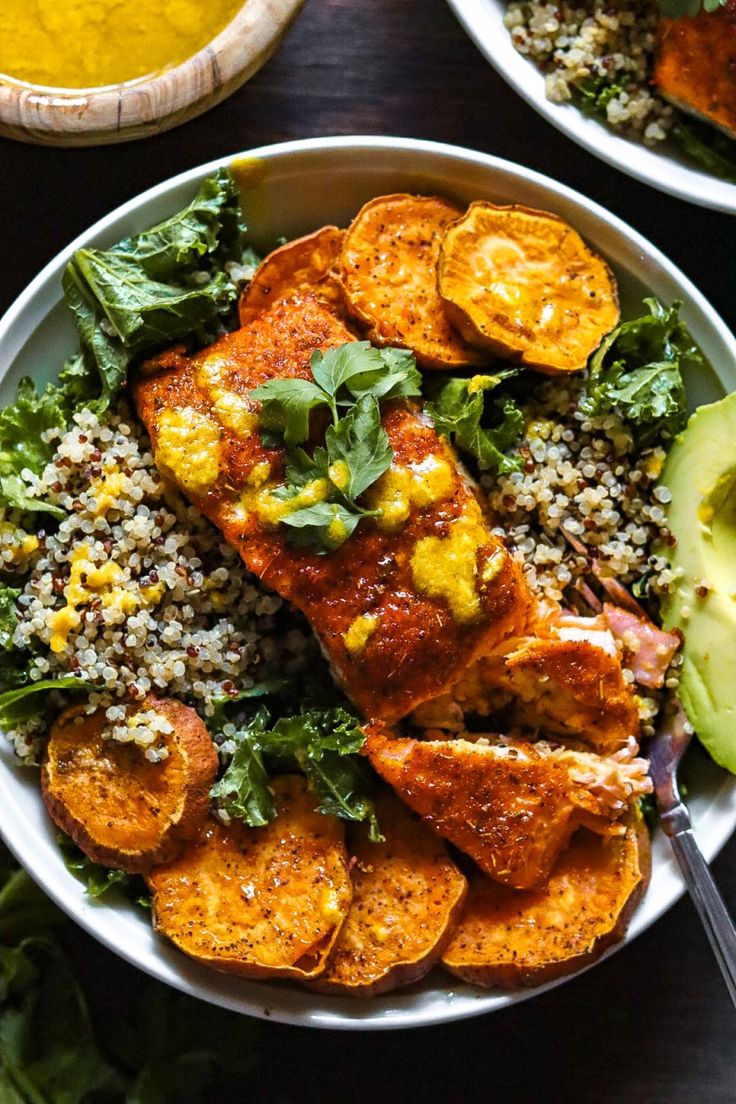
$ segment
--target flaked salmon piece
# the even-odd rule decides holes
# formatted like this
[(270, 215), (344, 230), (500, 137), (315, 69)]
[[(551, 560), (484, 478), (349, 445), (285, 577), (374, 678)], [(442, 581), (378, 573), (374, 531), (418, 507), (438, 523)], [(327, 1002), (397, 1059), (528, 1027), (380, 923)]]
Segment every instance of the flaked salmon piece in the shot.
[[(190, 357), (177, 350), (145, 367), (133, 390), (139, 413), (149, 433), (156, 463), (221, 530), (251, 571), (307, 616), (341, 685), (366, 716), (391, 721), (409, 713), (418, 703), (442, 694), (476, 658), (521, 629), (528, 619), (531, 599), (518, 567), (492, 531), (476, 496), (451, 451), (416, 404), (403, 400), (385, 404), (381, 417), (394, 453), (391, 467), (367, 493), (368, 505), (383, 512), (376, 520), (365, 519), (345, 544), (324, 556), (288, 544), (279, 521), (284, 502), (272, 493), (284, 479), (284, 450), (265, 447), (258, 428), (258, 405), (248, 393), (269, 378), (310, 378), (310, 355), (352, 341), (352, 334), (311, 294), (280, 302), (246, 326)], [(309, 490), (317, 502), (322, 489), (316, 483)]]
[(516, 724), (530, 726), (574, 740), (581, 740), (603, 754), (616, 752), (639, 735), (638, 709), (632, 690), (625, 680), (620, 657), (613, 637), (602, 619), (573, 617), (558, 612), (554, 621), (546, 610), (546, 618), (531, 626), (537, 633), (512, 637), (468, 668), (455, 686), (440, 699), (422, 704), (412, 717), (415, 725), (460, 731), (464, 714), (475, 713), (488, 717), (503, 708)]
[(626, 666), (631, 670), (637, 683), (650, 688), (662, 688), (667, 670), (682, 641), (681, 635), (677, 632), (671, 632), (660, 629), (647, 619), (606, 602), (602, 616), (613, 634), (621, 643), (624, 649)]
[(677, 19), (660, 18), (659, 37), (654, 70), (654, 83), (660, 95), (681, 109), (716, 126), (732, 137), (736, 136), (736, 0), (730, 0), (723, 8), (711, 13), (702, 11), (696, 16)]
[(373, 767), (396, 791), (401, 798), (437, 832), (474, 860), (491, 878), (519, 889), (538, 886), (546, 880), (556, 859), (566, 845), (572, 832), (581, 824), (605, 834), (621, 830), (617, 822), (649, 787), (646, 762), (633, 758), (633, 749), (613, 760), (552, 745), (544, 741), (535, 744), (519, 739), (489, 735), (474, 742), (466, 739), (418, 740), (392, 736), (384, 726), (371, 726), (367, 729), (366, 752)]

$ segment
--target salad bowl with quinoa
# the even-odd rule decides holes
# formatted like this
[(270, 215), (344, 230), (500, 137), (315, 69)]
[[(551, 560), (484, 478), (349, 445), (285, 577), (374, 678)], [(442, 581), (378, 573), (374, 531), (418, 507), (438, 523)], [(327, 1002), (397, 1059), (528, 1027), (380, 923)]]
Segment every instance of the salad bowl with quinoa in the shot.
[(614, 3), (555, 4), (525, 0), (449, 0), (451, 7), (488, 60), (524, 99), (563, 133), (612, 166), (637, 179), (677, 197), (718, 211), (736, 212), (736, 106), (731, 75), (736, 54), (736, 31), (732, 5), (714, 0), (686, 4), (680, 0), (618, 0)]
[[(735, 756), (719, 709), (701, 710), (702, 638), (723, 615), (717, 566), (689, 536), (693, 503), (682, 488), (690, 450), (729, 423), (728, 394), (736, 380), (734, 339), (693, 287), (643, 239), (581, 197), (529, 171), (457, 148), (392, 139), (325, 139), (268, 148), (168, 181), (104, 220), (49, 265), (0, 324), (5, 409), (0, 417), (0, 728), (0, 830), (20, 859), (62, 907), (117, 953), (173, 985), (236, 1010), (317, 1026), (388, 1027), (437, 1022), (504, 1006), (587, 966), (653, 921), (682, 891), (651, 815), (646, 747), (665, 702), (679, 692), (702, 740), (685, 762), (697, 837), (710, 857), (736, 825)], [(616, 604), (591, 570), (629, 597)], [(720, 491), (713, 491), (711, 526), (722, 516)]]

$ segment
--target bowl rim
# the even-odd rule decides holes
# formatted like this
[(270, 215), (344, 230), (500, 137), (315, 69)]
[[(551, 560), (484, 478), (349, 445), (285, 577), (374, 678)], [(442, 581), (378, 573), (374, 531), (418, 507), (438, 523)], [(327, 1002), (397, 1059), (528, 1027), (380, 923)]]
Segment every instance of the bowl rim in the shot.
[(480, 51), (504, 80), (532, 107), (559, 131), (610, 166), (641, 182), (680, 200), (727, 214), (736, 214), (736, 184), (691, 166), (665, 150), (647, 147), (635, 140), (623, 137), (597, 119), (586, 117), (573, 103), (556, 103), (547, 99), (544, 88), (544, 76), (534, 63), (515, 49), (508, 31), (502, 27), (503, 35), (498, 35), (498, 22), (493, 15), (505, 6), (505, 0), (447, 0), (458, 20)]
[(0, 73), (0, 134), (27, 140), (88, 141), (123, 141), (127, 129), (134, 129), (133, 138), (180, 123), (194, 112), (212, 106), (247, 80), (269, 57), (306, 0), (241, 0), (241, 5), (228, 22), (206, 45), (180, 63), (143, 77), (106, 85), (77, 88), (54, 87), (25, 82)]
[[(84, 900), (80, 883), (60, 865), (56, 871), (36, 872), (34, 860), (38, 834), (14, 832), (18, 783), (0, 760), (0, 824), (0, 834), (13, 853), (49, 896), (77, 923), (108, 948), (137, 967), (184, 992), (240, 1012), (291, 1024), (347, 1030), (382, 1030), (442, 1023), (477, 1015), (526, 1000), (577, 976), (586, 970), (514, 994), (469, 989), (448, 976), (442, 1002), (438, 998), (430, 1007), (405, 1001), (391, 1005), (393, 994), (367, 1002), (292, 990), (278, 982), (249, 982), (239, 979), (250, 988), (246, 997), (230, 992), (221, 975), (190, 962), (176, 950), (158, 942), (155, 955), (147, 959), (140, 947), (120, 946), (100, 916), (131, 910), (126, 902), (95, 905)], [(677, 283), (682, 293), (698, 306), (736, 364), (736, 340), (715, 311), (679, 269), (625, 222), (574, 190), (535, 171), (494, 156), (452, 145), (422, 140), (377, 136), (345, 136), (305, 139), (255, 148), (213, 160), (161, 181), (113, 210), (80, 234), (41, 269), (0, 320), (0, 351), (7, 342), (10, 365), (24, 341), (15, 331), (50, 277), (55, 276), (76, 248), (103, 235), (112, 224), (183, 185), (194, 185), (204, 176), (239, 159), (270, 161), (324, 152), (331, 156), (353, 152), (398, 151), (489, 169), (540, 187), (574, 203), (632, 245), (644, 261), (654, 261)], [(736, 778), (725, 774), (702, 820), (708, 822), (700, 841), (708, 861), (719, 851), (736, 826)], [(667, 864), (668, 889), (653, 906), (645, 923), (633, 924), (628, 935), (585, 969), (590, 969), (617, 951), (667, 911), (684, 892), (684, 883), (672, 864)]]

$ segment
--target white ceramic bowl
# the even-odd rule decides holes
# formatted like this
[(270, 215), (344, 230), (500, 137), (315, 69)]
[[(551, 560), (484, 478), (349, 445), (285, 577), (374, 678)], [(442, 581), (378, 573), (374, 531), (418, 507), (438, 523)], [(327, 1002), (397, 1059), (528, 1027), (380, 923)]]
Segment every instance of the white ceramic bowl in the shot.
[(516, 50), (503, 23), (507, 0), (447, 0), (459, 19), (484, 55), (514, 90), (560, 131), (605, 162), (636, 179), (678, 198), (718, 211), (736, 214), (736, 184), (722, 180), (699, 169), (667, 144), (652, 149), (621, 136), (598, 120), (587, 117), (573, 104), (553, 103), (546, 98), (543, 75), (535, 64)]
[[(240, 163), (245, 176), (244, 205), (256, 247), (267, 248), (281, 235), (292, 237), (329, 222), (345, 225), (361, 204), (374, 195), (402, 190), (447, 194), (463, 202), (483, 198), (544, 208), (564, 216), (609, 260), (619, 279), (624, 311), (635, 311), (643, 295), (651, 292), (664, 300), (683, 299), (685, 319), (716, 371), (699, 379), (690, 392), (693, 404), (714, 399), (736, 388), (736, 343), (722, 321), (682, 273), (632, 229), (580, 195), (529, 170), (486, 155), (444, 145), (381, 137), (377, 138), (328, 138), (288, 143), (251, 151)], [(0, 831), (16, 856), (56, 902), (102, 943), (150, 974), (183, 990), (234, 1010), (291, 1023), (345, 1029), (405, 1027), (442, 1022), (497, 1009), (527, 998), (534, 990), (513, 994), (475, 990), (436, 970), (419, 986), (365, 1002), (314, 994), (283, 983), (248, 983), (199, 967), (153, 934), (147, 917), (123, 901), (95, 904), (86, 897), (81, 883), (65, 869), (39, 795), (37, 773), (17, 768), (7, 744), (0, 751)], [(11, 401), (18, 378), (29, 373), (41, 382), (52, 377), (76, 344), (74, 328), (61, 298), (60, 277), (73, 250), (81, 245), (106, 246), (157, 221), (189, 201), (201, 178), (228, 160), (202, 166), (156, 186), (104, 218), (59, 254), (34, 280), (0, 322), (0, 403)], [(736, 826), (736, 780), (697, 756), (689, 783), (696, 834), (707, 857), (712, 858)], [(652, 883), (634, 917), (628, 939), (633, 938), (672, 905), (684, 889), (664, 840), (655, 839)]]

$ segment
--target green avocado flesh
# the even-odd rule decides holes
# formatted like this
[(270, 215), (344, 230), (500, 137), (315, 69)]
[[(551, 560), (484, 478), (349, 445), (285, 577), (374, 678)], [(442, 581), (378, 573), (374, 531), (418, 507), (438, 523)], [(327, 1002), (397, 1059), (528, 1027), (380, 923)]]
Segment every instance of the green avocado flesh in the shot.
[[(688, 716), (698, 736), (716, 762), (736, 774), (736, 392), (718, 402), (698, 409), (671, 448), (661, 479), (673, 496), (668, 511), (668, 526), (678, 541), (674, 549), (666, 550), (673, 567), (685, 572), (661, 603), (665, 628), (679, 628), (685, 636), (680, 694)], [(707, 593), (698, 594), (695, 588), (707, 588)]]

